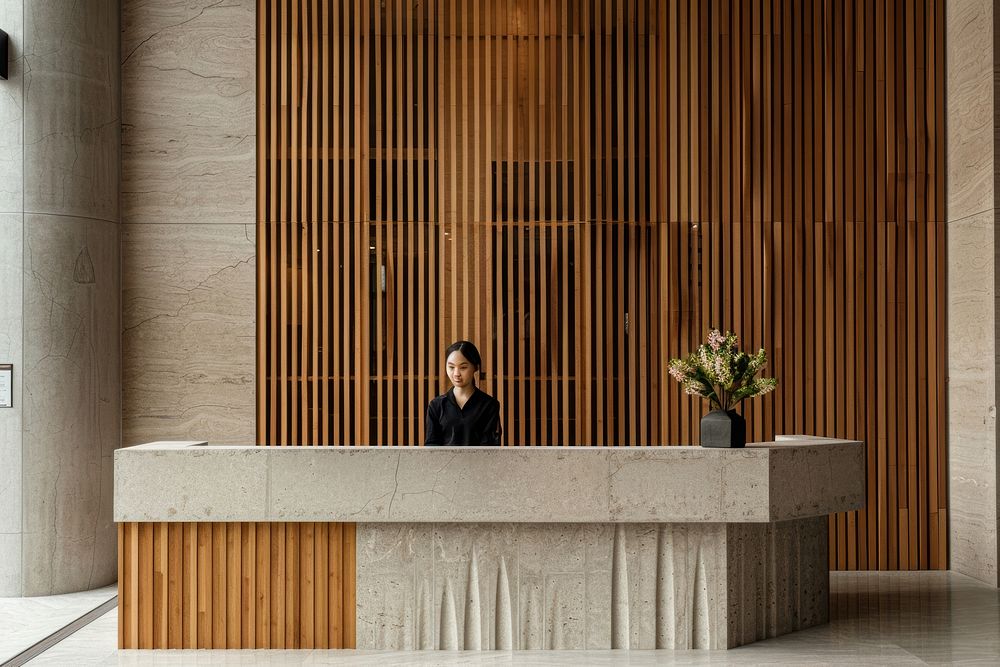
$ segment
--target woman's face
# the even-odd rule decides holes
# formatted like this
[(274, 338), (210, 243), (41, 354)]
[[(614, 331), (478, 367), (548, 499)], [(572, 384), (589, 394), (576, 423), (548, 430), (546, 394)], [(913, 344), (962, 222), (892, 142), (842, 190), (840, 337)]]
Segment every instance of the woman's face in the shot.
[(447, 371), (448, 376), (454, 387), (459, 388), (466, 388), (473, 384), (476, 369), (461, 352), (456, 350), (449, 355), (446, 361)]

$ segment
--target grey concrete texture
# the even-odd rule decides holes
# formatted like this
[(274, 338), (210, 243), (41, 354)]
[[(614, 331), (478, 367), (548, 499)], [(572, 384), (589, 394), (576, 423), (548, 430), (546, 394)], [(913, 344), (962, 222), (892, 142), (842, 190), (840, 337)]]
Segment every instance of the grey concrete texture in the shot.
[(672, 524), (360, 523), (357, 530), (357, 645), (359, 649), (397, 650), (682, 649), (727, 649), (827, 622), (829, 611), (829, 582), (826, 517), (762, 524)]
[(121, 289), (119, 241), (120, 110), (119, 25), (119, 0), (68, 3), (61, 0), (0, 1), (0, 25), (10, 34), (9, 75), (0, 92), (0, 275), (0, 363), (14, 364), (14, 407), (0, 416), (0, 596), (39, 596), (86, 590), (108, 584), (116, 578), (116, 532), (112, 517), (112, 451), (121, 444), (120, 375)]

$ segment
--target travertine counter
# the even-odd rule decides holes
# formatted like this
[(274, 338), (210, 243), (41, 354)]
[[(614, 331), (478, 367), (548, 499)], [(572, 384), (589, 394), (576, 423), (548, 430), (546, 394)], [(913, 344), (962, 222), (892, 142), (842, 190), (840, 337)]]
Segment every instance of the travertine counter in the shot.
[(339, 522), (357, 527), (349, 559), (356, 598), (344, 617), (357, 623), (342, 643), (368, 649), (729, 648), (827, 621), (829, 587), (827, 514), (864, 507), (864, 446), (860, 442), (803, 437), (779, 437), (778, 442), (753, 444), (739, 451), (690, 447), (622, 448), (560, 447), (516, 448), (474, 447), (397, 448), (208, 446), (203, 443), (154, 443), (115, 452), (115, 519), (136, 526), (161, 523), (318, 526), (321, 522)]
[(203, 443), (154, 443), (115, 451), (115, 521), (254, 521), (449, 522), (628, 522), (766, 522), (829, 514), (864, 506), (864, 457), (861, 442), (785, 439), (735, 450), (694, 447), (291, 447), (207, 446)]

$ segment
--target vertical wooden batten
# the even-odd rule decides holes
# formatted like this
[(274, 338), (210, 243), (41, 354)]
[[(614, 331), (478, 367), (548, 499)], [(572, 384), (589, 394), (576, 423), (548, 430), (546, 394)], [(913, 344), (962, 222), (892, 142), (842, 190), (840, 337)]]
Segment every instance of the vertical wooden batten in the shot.
[[(422, 442), (426, 401), (445, 389), (441, 353), (456, 338), (472, 338), (484, 353), (483, 387), (503, 402), (506, 445), (696, 445), (703, 405), (683, 395), (665, 374), (666, 361), (693, 348), (713, 325), (739, 332), (746, 348), (767, 347), (780, 389), (745, 408), (752, 440), (803, 432), (868, 442), (867, 510), (830, 518), (830, 563), (836, 569), (946, 569), (948, 547), (945, 394), (944, 0), (860, 2), (584, 0), (347, 0), (257, 0), (257, 426), (260, 445), (416, 445)], [(355, 646), (355, 525), (339, 523), (126, 523), (119, 525), (119, 645), (123, 648), (275, 648)]]
[(473, 338), (484, 354), (482, 387), (502, 400), (506, 445), (659, 445), (696, 443), (703, 406), (682, 395), (664, 372), (667, 359), (692, 349), (711, 325), (735, 330), (748, 348), (767, 347), (779, 390), (744, 408), (753, 440), (796, 431), (867, 441), (868, 509), (831, 519), (831, 561), (837, 569), (942, 569), (947, 567), (944, 383), (943, 1), (861, 2), (578, 0), (389, 1), (258, 0), (258, 436), (262, 445), (417, 445), (423, 440), (426, 401), (445, 389), (442, 350), (456, 338)]
[(126, 523), (118, 525), (120, 577), (124, 584), (119, 587), (119, 648), (353, 648), (355, 644), (355, 599), (354, 524), (333, 523)]

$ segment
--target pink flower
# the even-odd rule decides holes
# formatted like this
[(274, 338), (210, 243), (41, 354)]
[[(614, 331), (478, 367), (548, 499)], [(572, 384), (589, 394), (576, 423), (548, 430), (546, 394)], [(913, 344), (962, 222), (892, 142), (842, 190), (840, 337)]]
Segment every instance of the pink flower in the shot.
[(708, 342), (713, 351), (718, 351), (721, 345), (725, 340), (725, 338), (718, 329), (713, 329), (709, 334), (708, 338)]
[(729, 370), (722, 357), (716, 357), (715, 360), (714, 371), (717, 380), (723, 384), (728, 384), (730, 380)]
[(700, 386), (696, 382), (688, 381), (683, 386), (684, 392), (689, 395), (702, 395), (702, 391)]

